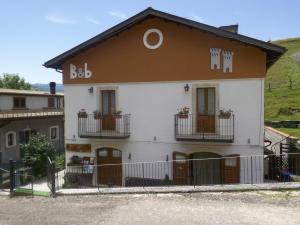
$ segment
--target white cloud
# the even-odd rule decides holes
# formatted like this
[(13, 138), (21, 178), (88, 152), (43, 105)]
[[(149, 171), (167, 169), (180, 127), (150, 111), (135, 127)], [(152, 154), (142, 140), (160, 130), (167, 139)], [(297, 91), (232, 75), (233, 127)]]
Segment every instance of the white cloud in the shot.
[(108, 14), (114, 17), (116, 17), (122, 19), (127, 19), (128, 17), (125, 13), (119, 10), (111, 10), (107, 12)]
[(46, 16), (46, 20), (50, 21), (49, 22), (61, 24), (77, 24), (78, 22), (77, 20), (63, 16), (56, 15), (52, 14), (54, 15), (48, 15)]
[(101, 24), (99, 20), (98, 22), (98, 20), (91, 17), (86, 17), (86, 21), (91, 23), (95, 25), (100, 25)]
[(202, 23), (204, 23), (203, 17), (202, 19), (200, 16), (196, 15), (192, 15), (190, 18), (195, 21)]

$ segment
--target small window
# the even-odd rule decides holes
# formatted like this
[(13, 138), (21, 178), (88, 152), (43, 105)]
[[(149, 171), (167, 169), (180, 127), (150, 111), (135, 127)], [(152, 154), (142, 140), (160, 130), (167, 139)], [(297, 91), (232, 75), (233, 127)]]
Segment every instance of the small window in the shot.
[(6, 147), (8, 148), (16, 146), (16, 133), (13, 131), (11, 131), (7, 133), (6, 136)]
[(23, 109), (21, 108), (26, 108), (26, 98), (24, 97), (14, 97), (13, 102), (13, 107), (17, 109), (19, 108)]
[(51, 127), (50, 128), (50, 140), (57, 140), (59, 136), (59, 127), (57, 126), (53, 126)]
[(112, 155), (114, 158), (118, 158), (121, 157), (121, 151), (117, 150), (113, 150)]
[(19, 134), (19, 143), (22, 144), (27, 144), (29, 141), (31, 136), (36, 135), (37, 133), (37, 131), (36, 130), (26, 129), (27, 130), (20, 131)]
[(234, 167), (235, 167), (237, 163), (237, 159), (235, 158), (226, 158), (225, 161), (225, 166)]
[(98, 153), (99, 157), (107, 157), (108, 155), (108, 154), (107, 150), (100, 150)]
[(51, 97), (49, 98), (48, 99), (48, 108), (54, 108), (55, 106), (55, 98)]
[(186, 159), (187, 161), (187, 157), (184, 155), (180, 154), (176, 154), (175, 157), (176, 163), (182, 163), (183, 164), (187, 162)]

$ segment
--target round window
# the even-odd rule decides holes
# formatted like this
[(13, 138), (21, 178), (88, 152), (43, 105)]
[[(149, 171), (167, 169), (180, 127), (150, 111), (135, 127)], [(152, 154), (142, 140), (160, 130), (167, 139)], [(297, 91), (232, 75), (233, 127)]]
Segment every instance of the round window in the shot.
[[(143, 42), (146, 48), (151, 49), (156, 49), (160, 47), (163, 41), (163, 36), (162, 32), (159, 29), (153, 28), (149, 29), (144, 33), (143, 39)], [(158, 35), (158, 39), (156, 43), (152, 43), (154, 44), (148, 42), (148, 38), (150, 34), (152, 34), (153, 33), (157, 35)]]

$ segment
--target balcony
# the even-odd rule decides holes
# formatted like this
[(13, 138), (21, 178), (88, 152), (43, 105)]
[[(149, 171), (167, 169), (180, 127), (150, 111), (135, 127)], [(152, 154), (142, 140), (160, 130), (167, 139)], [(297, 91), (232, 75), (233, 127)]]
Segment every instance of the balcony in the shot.
[(23, 109), (17, 110), (4, 110), (0, 111), (0, 120), (10, 120), (23, 119), (38, 118), (53, 117), (64, 116), (64, 111), (63, 109), (59, 109), (53, 108), (55, 109), (42, 108), (44, 109), (27, 109), (21, 110)]
[(175, 136), (176, 140), (181, 141), (190, 141), (213, 142), (223, 142), (232, 143), (234, 140), (234, 115), (227, 116), (215, 115), (210, 115), (188, 114), (175, 114)]
[(82, 116), (78, 116), (78, 136), (81, 138), (97, 138), (118, 139), (122, 139), (129, 138), (130, 134), (130, 114), (120, 115), (108, 115), (96, 116), (93, 114), (87, 114)]

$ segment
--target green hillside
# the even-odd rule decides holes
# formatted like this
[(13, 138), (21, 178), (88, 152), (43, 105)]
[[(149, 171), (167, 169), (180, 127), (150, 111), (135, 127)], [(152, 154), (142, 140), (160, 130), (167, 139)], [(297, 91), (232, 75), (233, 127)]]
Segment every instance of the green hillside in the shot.
[(280, 40), (273, 43), (283, 46), (287, 48), (287, 52), (274, 64), (269, 68), (265, 84), (265, 120), (300, 120), (300, 38), (289, 38), (291, 39)]

